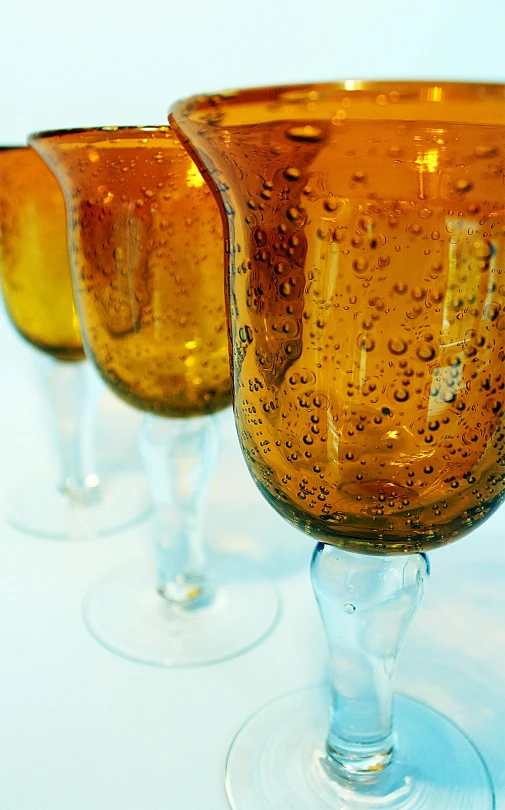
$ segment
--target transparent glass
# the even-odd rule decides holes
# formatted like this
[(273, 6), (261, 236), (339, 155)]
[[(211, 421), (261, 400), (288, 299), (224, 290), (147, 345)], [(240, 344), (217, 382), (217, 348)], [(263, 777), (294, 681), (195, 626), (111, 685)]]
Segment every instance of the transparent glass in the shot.
[(505, 86), (451, 83), (347, 81), (342, 83), (256, 89), (197, 97), (173, 106), (169, 121), (208, 179), (224, 215), (229, 256), (228, 300), (237, 429), (251, 475), (270, 504), (292, 524), (319, 540), (312, 566), (313, 583), (327, 635), (330, 654), (330, 711), (325, 726), (313, 692), (300, 693), (267, 707), (240, 731), (229, 756), (227, 786), (233, 808), (386, 808), (491, 808), (495, 799), (486, 768), (465, 734), (428, 708), (404, 699), (396, 701), (396, 736), (392, 724), (391, 678), (396, 654), (419, 601), (426, 576), (425, 552), (460, 538), (488, 517), (504, 500), (505, 287), (500, 277), (505, 256), (505, 230), (502, 141), (505, 133)]
[(18, 529), (37, 536), (52, 538), (87, 538), (123, 529), (148, 513), (149, 501), (147, 489), (137, 477), (122, 475), (100, 482), (95, 462), (94, 447), (100, 387), (85, 363), (81, 337), (74, 301), (68, 255), (64, 199), (56, 179), (34, 150), (26, 146), (0, 148), (0, 281), (6, 308), (13, 326), (40, 354), (39, 366), (44, 390), (47, 397), (60, 467), (58, 483), (40, 479), (28, 483), (10, 498), (7, 519)]
[(107, 385), (120, 397), (146, 413), (141, 434), (141, 449), (151, 486), (155, 512), (153, 536), (156, 564), (137, 565), (115, 572), (91, 588), (85, 602), (85, 622), (94, 636), (111, 650), (134, 660), (167, 666), (195, 665), (226, 658), (254, 645), (270, 630), (278, 612), (276, 594), (250, 567), (232, 557), (217, 560), (204, 549), (204, 514), (207, 490), (217, 456), (216, 414), (230, 404), (231, 394), (224, 302), (222, 226), (218, 210), (201, 175), (167, 125), (163, 127), (120, 127), (41, 133), (31, 137), (31, 143), (54, 171), (66, 196), (72, 261), (78, 309), (85, 348)]

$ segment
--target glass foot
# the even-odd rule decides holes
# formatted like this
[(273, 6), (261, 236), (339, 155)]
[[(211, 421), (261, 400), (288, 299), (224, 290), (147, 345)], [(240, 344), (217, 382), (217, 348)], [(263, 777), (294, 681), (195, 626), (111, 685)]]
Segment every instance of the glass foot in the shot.
[(323, 687), (313, 687), (289, 694), (267, 705), (250, 718), (237, 734), (228, 756), (226, 782), (228, 797), (233, 810), (326, 810), (452, 810), (493, 810), (495, 804), (494, 793), (488, 772), (477, 750), (463, 732), (437, 712), (418, 702), (402, 696), (395, 697), (396, 754), (393, 762), (387, 770), (370, 781), (342, 781), (337, 778), (325, 750), (329, 704), (326, 691)]
[(143, 475), (135, 473), (129, 474), (115, 474), (101, 483), (101, 496), (99, 500), (85, 503), (64, 494), (51, 484), (38, 480), (26, 485), (10, 499), (6, 519), (17, 530), (37, 537), (51, 539), (90, 540), (97, 536), (103, 536), (121, 531), (147, 517), (151, 510), (151, 501), (147, 481)]
[(85, 598), (83, 612), (88, 629), (98, 642), (111, 651), (128, 659), (147, 664), (171, 667), (209, 664), (235, 656), (256, 645), (271, 631), (278, 617), (279, 605), (276, 591), (248, 564), (230, 554), (211, 561), (208, 570), (209, 589), (206, 598), (184, 605), (169, 602), (157, 593), (154, 565), (147, 561), (128, 565), (100, 580), (91, 587)]

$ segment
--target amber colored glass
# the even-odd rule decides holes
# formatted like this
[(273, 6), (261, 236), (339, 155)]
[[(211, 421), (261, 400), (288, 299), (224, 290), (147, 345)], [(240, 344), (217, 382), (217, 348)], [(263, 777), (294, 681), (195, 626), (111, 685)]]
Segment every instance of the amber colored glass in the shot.
[(55, 172), (66, 197), (76, 294), (86, 350), (109, 386), (127, 402), (146, 412), (140, 433), (140, 452), (147, 472), (153, 503), (152, 540), (156, 565), (131, 564), (94, 584), (85, 598), (83, 614), (88, 629), (104, 647), (131, 660), (163, 666), (192, 666), (223, 660), (253, 646), (273, 628), (278, 610), (275, 591), (233, 555), (221, 564), (213, 553), (207, 555), (205, 539), (207, 494), (218, 457), (219, 411), (231, 403), (230, 370), (225, 310), (223, 230), (219, 210), (201, 174), (168, 126), (118, 127), (42, 133), (30, 136), (30, 141)]
[(229, 284), (236, 420), (245, 458), (256, 483), (273, 506), (294, 525), (326, 543), (375, 554), (426, 550), (458, 539), (492, 513), (505, 500), (505, 87), (448, 83), (352, 83), (259, 89), (193, 99), (175, 106), (169, 120), (213, 180), (215, 193), (227, 211), (231, 250)]
[(67, 194), (74, 274), (84, 340), (90, 356), (107, 384), (129, 404), (156, 414), (175, 417), (209, 414), (228, 406), (231, 398), (222, 272), (223, 256), (222, 227), (218, 209), (198, 170), (167, 126), (163, 127), (120, 127), (54, 132), (35, 136), (34, 144), (56, 172)]
[(7, 310), (14, 325), (21, 335), (36, 347), (60, 360), (81, 360), (84, 356), (72, 289), (67, 244), (65, 206), (63, 196), (56, 179), (36, 152), (30, 146), (0, 147), (0, 279)]

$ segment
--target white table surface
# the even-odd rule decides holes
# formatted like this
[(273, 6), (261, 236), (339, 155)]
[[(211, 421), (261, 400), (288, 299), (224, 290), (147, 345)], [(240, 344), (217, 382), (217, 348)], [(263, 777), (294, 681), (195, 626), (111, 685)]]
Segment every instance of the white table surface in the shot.
[[(223, 779), (225, 759), (232, 738), (244, 720), (261, 705), (284, 692), (322, 680), (325, 675), (325, 642), (309, 584), (308, 569), (312, 543), (281, 520), (255, 490), (238, 450), (230, 414), (223, 419), (223, 451), (213, 489), (207, 529), (211, 541), (228, 543), (260, 564), (277, 587), (282, 603), (282, 617), (271, 635), (253, 650), (225, 663), (193, 669), (172, 670), (131, 663), (103, 650), (86, 631), (81, 618), (81, 600), (90, 583), (122, 562), (143, 557), (148, 527), (144, 523), (122, 534), (92, 542), (49, 541), (28, 537), (0, 522), (0, 809), (5, 810), (227, 810)], [(466, 731), (484, 755), (495, 784), (498, 810), (505, 810), (505, 514), (503, 510), (477, 531), (452, 546), (432, 554), (432, 581), (400, 656), (396, 682), (398, 690), (419, 698), (448, 715)], [(55, 465), (48, 433), (44, 400), (35, 373), (35, 352), (18, 338), (0, 312), (0, 353), (3, 371), (0, 404), (0, 515), (12, 491), (32, 477), (54, 475)], [(104, 393), (100, 410), (101, 466), (104, 477), (117, 467), (141, 470), (135, 440), (141, 416)]]

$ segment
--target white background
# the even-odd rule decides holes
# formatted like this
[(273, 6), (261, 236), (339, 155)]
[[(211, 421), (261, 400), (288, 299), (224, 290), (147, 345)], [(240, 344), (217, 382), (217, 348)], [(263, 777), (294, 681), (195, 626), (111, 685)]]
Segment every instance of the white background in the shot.
[[(32, 539), (0, 523), (0, 808), (12, 810), (226, 810), (222, 771), (230, 741), (246, 716), (271, 698), (325, 676), (325, 647), (307, 577), (310, 543), (280, 520), (253, 489), (237, 448), (230, 418), (224, 422), (224, 449), (212, 496), (209, 530), (210, 539), (233, 538), (238, 550), (250, 554), (277, 584), (283, 603), (282, 621), (262, 645), (241, 657), (204, 669), (171, 671), (131, 664), (106, 652), (89, 637), (82, 624), (80, 608), (85, 589), (103, 572), (143, 554), (146, 530), (142, 527), (97, 543), (69, 544)], [(10, 2), (0, 10), (0, 143), (21, 143), (28, 132), (48, 128), (109, 124), (164, 123), (170, 102), (191, 93), (241, 86), (316, 79), (375, 77), (429, 77), (504, 80), (505, 3), (501, 0), (404, 2), (280, 0), (149, 2)], [(400, 659), (398, 687), (447, 713), (467, 731), (485, 755), (498, 791), (497, 810), (505, 809), (505, 598), (504, 517), (499, 512), (486, 526), (460, 543), (432, 555), (433, 580)], [(34, 351), (20, 341), (0, 311), (0, 353), (2, 372), (0, 407), (0, 507), (5, 506), (12, 490), (28, 478), (55, 473), (43, 399), (36, 379)], [(101, 406), (101, 463), (105, 474), (117, 466), (139, 468), (136, 439), (140, 416), (105, 394)]]
[(165, 123), (169, 103), (188, 94), (244, 86), (312, 80), (379, 77), (504, 79), (503, 34), (505, 27), (505, 4), (500, 0), (323, 0), (138, 0), (87, 0), (79, 4), (72, 0), (49, 0), (45, 2), (4, 0), (0, 14), (0, 142), (20, 142), (33, 129), (96, 125)]

